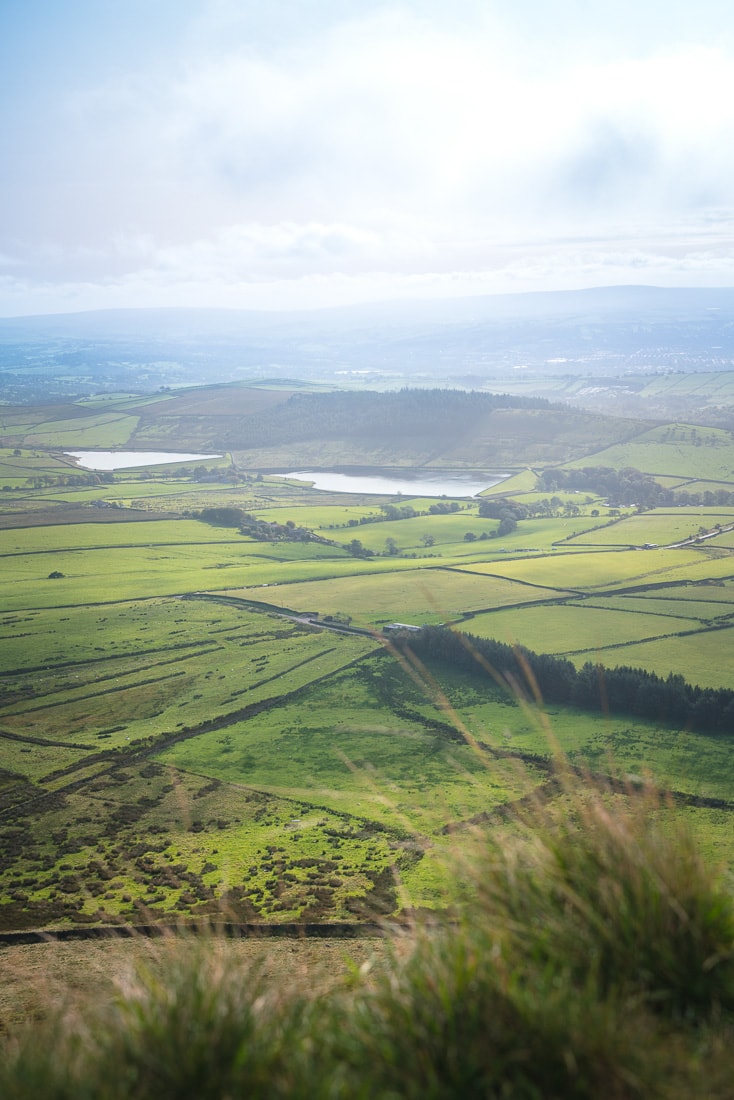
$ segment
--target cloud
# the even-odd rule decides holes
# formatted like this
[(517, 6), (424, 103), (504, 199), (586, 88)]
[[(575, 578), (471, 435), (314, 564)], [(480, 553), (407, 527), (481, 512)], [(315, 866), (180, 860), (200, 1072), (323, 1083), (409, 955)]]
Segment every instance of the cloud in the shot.
[[(5, 192), (6, 228), (2, 250), (22, 266), (28, 286), (100, 287), (102, 296), (131, 295), (133, 286), (161, 295), (204, 290), (236, 297), (257, 285), (312, 296), (330, 278), (337, 294), (350, 277), (355, 288), (427, 286), (430, 279), (499, 285), (568, 278), (643, 269), (667, 277), (677, 261), (680, 277), (730, 278), (731, 238), (726, 231), (734, 186), (734, 68), (731, 42), (653, 35), (649, 19), (644, 40), (621, 35), (623, 19), (608, 42), (588, 24), (576, 28), (577, 5), (560, 3), (552, 21), (532, 2), (520, 25), (517, 7), (506, 3), (445, 5), (425, 2), (399, 6), (356, 3), (315, 5), (313, 22), (292, 12), (294, 24), (278, 36), (275, 8), (254, 17), (251, 4), (204, 4), (190, 34), (155, 67), (111, 67), (108, 76), (62, 94), (26, 149), (17, 148)], [(691, 29), (674, 3), (670, 25)]]
[[(504, 54), (506, 40), (494, 27), (472, 34), (447, 32), (409, 15), (383, 14), (334, 27), (329, 33), (265, 54), (233, 49), (224, 57), (194, 56), (181, 72), (131, 77), (98, 89), (75, 107), (86, 144), (96, 143), (96, 158), (81, 157), (131, 219), (136, 214), (130, 199), (149, 184), (147, 207), (137, 213), (146, 231), (161, 224), (169, 239), (228, 221), (343, 221), (372, 228), (388, 217), (424, 222), (438, 236), (443, 227), (472, 226), (488, 232), (530, 218), (538, 222), (574, 213), (576, 204), (595, 205), (597, 222), (611, 209), (647, 202), (674, 211), (726, 200), (734, 183), (734, 155), (729, 138), (734, 120), (734, 69), (731, 58), (718, 49), (685, 49), (666, 56), (593, 65), (579, 59), (555, 72), (529, 73), (516, 56)], [(159, 209), (167, 200), (163, 180), (184, 207), (178, 226)], [(99, 134), (109, 162), (99, 163)], [(121, 173), (122, 188), (110, 180), (111, 169)]]

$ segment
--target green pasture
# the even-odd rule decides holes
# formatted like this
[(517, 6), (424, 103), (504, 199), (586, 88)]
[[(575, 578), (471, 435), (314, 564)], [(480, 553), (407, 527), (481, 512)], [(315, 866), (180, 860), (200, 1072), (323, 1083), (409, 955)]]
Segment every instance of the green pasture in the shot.
[[(451, 621), (468, 611), (547, 599), (549, 594), (544, 590), (500, 578), (486, 577), (438, 567), (432, 567), (395, 573), (336, 578), (304, 584), (290, 584), (279, 592), (287, 606), (300, 611), (317, 612), (321, 615), (349, 614), (356, 625), (378, 628), (397, 620), (415, 625)], [(272, 592), (267, 598), (273, 600)]]
[(422, 541), (424, 535), (430, 535), (435, 541), (435, 545), (454, 544), (453, 553), (458, 545), (460, 551), (472, 550), (471, 546), (463, 544), (465, 534), (470, 531), (478, 537), (484, 532), (488, 537), (496, 528), (499, 521), (479, 518), (475, 513), (424, 516), (396, 521), (387, 521), (366, 524), (335, 533), (324, 528), (319, 534), (347, 543), (356, 538), (368, 549), (380, 553), (384, 552), (387, 538), (394, 539), (401, 552), (420, 552), (422, 556), (427, 550)]
[(718, 535), (716, 535), (706, 540), (706, 544), (712, 547), (719, 547), (730, 551), (734, 551), (734, 531), (730, 530)]
[[(291, 503), (291, 498), (284, 495), (282, 506), (276, 510), (272, 505), (270, 485), (254, 481), (232, 485), (218, 482), (204, 483), (186, 479), (175, 478), (140, 480), (118, 472), (113, 483), (89, 488), (65, 487), (46, 489), (34, 492), (33, 499), (63, 500), (72, 503), (85, 503), (97, 500), (125, 502), (133, 507), (164, 512), (193, 512), (212, 506), (234, 506), (259, 515), (267, 509), (268, 517), (282, 523), (299, 509)], [(269, 495), (266, 503), (263, 498), (264, 493)], [(282, 511), (287, 506), (287, 515)]]
[[(691, 479), (684, 476), (669, 476), (656, 474), (654, 479), (658, 484), (664, 488), (675, 489), (687, 488), (692, 484)], [(720, 487), (727, 487), (722, 484)]]
[[(353, 636), (342, 637), (298, 625), (273, 614), (255, 613), (235, 605), (201, 600), (161, 600), (95, 609), (83, 608), (62, 614), (56, 610), (4, 617), (1, 627), (6, 642), (15, 635), (17, 645), (0, 647), (7, 665), (0, 671), (0, 729), (12, 734), (107, 750), (152, 736), (200, 724), (253, 703), (298, 689), (374, 649), (371, 640)], [(34, 748), (35, 757), (44, 757), (49, 747)]]
[(336, 639), (327, 633), (305, 630), (291, 624), (280, 625), (260, 639), (220, 637), (216, 645), (142, 657), (125, 670), (109, 660), (109, 669), (96, 666), (94, 679), (84, 667), (67, 670), (62, 678), (42, 673), (34, 678), (36, 696), (0, 709), (2, 728), (19, 736), (33, 736), (108, 749), (211, 721), (218, 716), (297, 689), (330, 673), (375, 647), (361, 638)]
[(120, 467), (114, 472), (121, 477), (155, 476), (164, 474), (168, 467), (168, 474), (174, 474), (180, 469), (191, 469), (201, 466), (207, 469), (230, 468), (232, 459), (228, 453), (213, 454), (214, 447), (208, 447), (208, 457), (203, 458), (182, 460), (173, 453), (166, 459), (165, 452), (161, 452), (161, 459), (143, 466)]
[[(523, 795), (538, 781), (537, 775), (480, 754), (459, 738), (449, 738), (422, 725), (419, 712), (415, 719), (395, 716), (390, 702), (427, 703), (419, 689), (403, 682), (407, 678), (388, 666), (392, 659), (382, 656), (312, 687), (299, 701), (230, 727), (225, 736), (216, 732), (176, 744), (159, 755), (160, 760), (184, 770), (257, 789), (370, 819), (419, 836), (435, 834), (447, 823), (459, 821)], [(389, 695), (393, 679), (395, 698)]]
[[(266, 601), (288, 608), (288, 588), (278, 588), (291, 583), (373, 573), (379, 574), (408, 571), (415, 568), (415, 562), (405, 559), (355, 559), (340, 553), (341, 557), (316, 560), (305, 551), (298, 560), (284, 561), (272, 556), (262, 556), (263, 546), (258, 544), (258, 555), (248, 553), (248, 546), (243, 539), (242, 549), (230, 543), (134, 546), (99, 549), (57, 550), (5, 558), (3, 562), (4, 577), (8, 583), (2, 594), (2, 611), (8, 612), (35, 607), (67, 607), (206, 591), (227, 591), (253, 599), (263, 599), (259, 589), (270, 588)], [(50, 572), (63, 572), (61, 579), (48, 579)]]
[(589, 653), (589, 659), (595, 660), (597, 651), (607, 646), (666, 635), (691, 628), (690, 620), (682, 617), (678, 619), (643, 613), (631, 614), (616, 610), (595, 608), (582, 603), (570, 603), (561, 605), (534, 607), (492, 612), (473, 617), (462, 626), (467, 632), (509, 643), (520, 644), (537, 652), (560, 654)]
[[(663, 728), (654, 723), (628, 719), (622, 716), (589, 715), (571, 708), (545, 706), (537, 713), (532, 707), (522, 721), (511, 718), (514, 708), (507, 708), (508, 717), (504, 724), (492, 720), (492, 705), (475, 704), (456, 708), (462, 719), (474, 730), (488, 730), (482, 739), (507, 751), (552, 755), (557, 745), (572, 762), (602, 774), (648, 776), (663, 789), (730, 801), (734, 777), (734, 762), (727, 742), (707, 735)], [(734, 843), (730, 834), (727, 854), (729, 859), (734, 855)]]
[[(719, 580), (704, 580), (689, 584), (685, 583), (669, 585), (659, 592), (650, 592), (649, 597), (654, 598), (661, 595), (665, 600), (676, 601), (686, 601), (693, 600), (702, 602), (703, 604), (734, 603), (734, 580), (717, 579)], [(645, 592), (639, 594), (641, 598), (647, 599)]]
[(70, 459), (57, 455), (25, 448), (17, 448), (22, 452), (19, 456), (14, 454), (15, 448), (0, 448), (0, 484), (4, 484), (7, 478), (26, 478), (46, 473), (53, 475), (64, 474), (76, 469)]
[(257, 518), (269, 522), (284, 523), (291, 519), (295, 524), (316, 531), (325, 537), (343, 541), (359, 536), (359, 531), (349, 526), (350, 521), (358, 521), (366, 516), (382, 517), (383, 513), (376, 506), (326, 505), (315, 503), (311, 505), (289, 505), (285, 502), (277, 507), (254, 507), (253, 511)]
[(734, 510), (728, 509), (681, 508), (674, 511), (655, 510), (626, 517), (608, 526), (579, 535), (574, 541), (588, 545), (601, 545), (642, 546), (646, 543), (662, 545), (678, 542), (690, 537), (695, 537), (701, 528), (708, 531), (720, 524), (725, 525), (734, 521)]
[(678, 579), (679, 574), (722, 576), (734, 572), (734, 561), (715, 559), (700, 550), (693, 549), (663, 550), (598, 551), (586, 553), (560, 554), (550, 557), (480, 563), (462, 567), (477, 573), (490, 573), (551, 588), (571, 587), (578, 590), (601, 589), (624, 584), (656, 583)]
[(602, 517), (608, 515), (609, 507), (601, 503), (593, 493), (570, 491), (536, 491), (513, 494), (513, 499), (517, 499), (520, 503), (535, 506), (543, 502), (549, 502), (553, 499), (556, 503), (555, 507), (559, 508), (565, 505), (573, 505), (579, 508), (582, 514), (588, 514), (591, 509), (598, 509)]
[(341, 547), (334, 547), (315, 542), (282, 541), (261, 543), (253, 540), (248, 547), (248, 556), (254, 559), (266, 559), (275, 562), (300, 562), (325, 560), (334, 561), (344, 561), (348, 555)]
[(723, 429), (673, 424), (658, 426), (627, 442), (614, 445), (566, 464), (571, 467), (596, 466), (609, 466), (619, 469), (630, 466), (651, 474), (672, 475), (734, 483), (734, 441), (730, 432)]
[[(402, 520), (366, 524), (347, 529), (342, 536), (323, 528), (319, 533), (343, 542), (356, 538), (367, 548), (379, 553), (384, 552), (386, 539), (393, 538), (402, 553), (425, 553), (424, 536), (430, 536), (440, 551), (456, 556), (475, 555), (482, 545), (486, 553), (528, 548), (549, 549), (553, 543), (572, 537), (577, 532), (592, 529), (604, 520), (590, 517), (557, 518), (548, 520), (534, 519), (521, 521), (515, 531), (508, 535), (494, 538), (500, 521), (478, 516), (475, 507), (471, 511), (446, 515), (431, 515)], [(474, 535), (474, 540), (465, 541), (466, 533)], [(483, 535), (482, 544), (476, 546)]]
[[(74, 404), (84, 408), (98, 409), (101, 408), (118, 408), (121, 404), (125, 405), (132, 400), (134, 401), (137, 395), (123, 392), (118, 393), (104, 393), (87, 395), (76, 399)], [(147, 394), (143, 400), (149, 401), (152, 398)]]
[(0, 620), (0, 673), (51, 666), (124, 659), (146, 659), (149, 652), (157, 653), (178, 649), (184, 644), (204, 644), (226, 632), (235, 632), (239, 635), (258, 634), (263, 630), (263, 618), (235, 605), (213, 607), (197, 600), (181, 600), (173, 598), (113, 604), (102, 608), (82, 604), (76, 608), (35, 610), (3, 615)]
[(670, 617), (676, 620), (684, 618), (705, 624), (734, 615), (734, 593), (731, 593), (731, 605), (722, 602), (687, 599), (666, 598), (666, 590), (662, 589), (648, 595), (631, 596), (625, 595), (605, 597), (601, 596), (589, 597), (584, 603), (584, 607), (595, 607), (622, 611), (634, 614), (639, 613)]
[[(0, 531), (0, 556), (8, 585), (3, 595), (4, 610), (38, 606), (65, 606), (197, 591), (268, 585), (357, 574), (401, 571), (416, 568), (413, 560), (400, 558), (352, 558), (339, 548), (315, 543), (280, 542), (257, 543), (228, 529), (214, 527), (191, 520), (166, 520), (141, 523), (98, 524), (19, 528)], [(48, 580), (51, 572), (61, 572), (64, 577)]]
[[(600, 648), (593, 658), (608, 667), (623, 666), (643, 668), (664, 677), (671, 673), (682, 675), (688, 682), (704, 687), (730, 687), (734, 681), (734, 628), (704, 630), (681, 637), (670, 636), (662, 639), (631, 644), (615, 648)], [(570, 658), (578, 665), (583, 664), (587, 655), (575, 655)]]
[[(661, 575), (661, 579), (666, 583), (673, 582), (699, 584), (709, 582), (714, 583), (734, 577), (734, 553), (725, 549), (719, 549), (704, 542), (696, 552), (699, 554), (699, 561), (688, 566), (681, 564)], [(667, 551), (671, 553), (677, 553), (681, 551)]]
[(86, 488), (74, 487), (62, 487), (47, 489), (34, 493), (34, 499), (46, 499), (77, 504), (83, 504), (98, 500), (122, 502), (129, 506), (158, 511), (183, 510), (192, 511), (215, 504), (213, 498), (216, 494), (216, 502), (247, 508), (250, 502), (241, 489), (234, 491), (218, 484), (205, 485), (181, 479), (157, 481), (120, 480), (120, 474), (115, 474), (116, 481), (105, 485)]
[(502, 537), (499, 541), (501, 546), (509, 551), (529, 549), (548, 552), (556, 545), (563, 544), (564, 548), (574, 549), (572, 541), (576, 536), (593, 530), (606, 522), (605, 516), (593, 517), (587, 514), (573, 517), (561, 517), (546, 519), (531, 519), (519, 521), (517, 528), (512, 534)]
[(526, 469), (513, 474), (498, 484), (482, 491), (481, 496), (484, 497), (502, 495), (510, 495), (534, 490), (537, 483), (537, 475), (532, 469)]
[(24, 436), (24, 444), (31, 447), (36, 446), (65, 449), (108, 448), (128, 444), (138, 424), (138, 418), (123, 412), (111, 411), (77, 417), (67, 420), (51, 420), (34, 425)]
[(57, 770), (81, 763), (87, 754), (84, 748), (54, 744), (40, 746), (33, 743), (14, 740), (6, 737), (0, 731), (0, 763), (3, 769), (39, 786), (38, 793), (43, 789), (42, 785), (44, 777)]
[(201, 544), (229, 544), (246, 549), (251, 542), (231, 528), (215, 527), (192, 519), (148, 520), (141, 524), (133, 520), (129, 522), (52, 525), (47, 527), (19, 528), (0, 531), (0, 557), (19, 554), (50, 553), (57, 551), (120, 548), (133, 548)]

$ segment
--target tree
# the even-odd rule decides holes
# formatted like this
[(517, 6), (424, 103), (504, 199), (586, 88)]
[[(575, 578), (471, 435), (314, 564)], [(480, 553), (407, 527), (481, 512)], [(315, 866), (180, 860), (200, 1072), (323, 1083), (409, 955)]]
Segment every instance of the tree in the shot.
[(424, 547), (431, 547), (435, 545), (435, 539), (433, 535), (429, 534), (424, 534), (420, 540)]
[(385, 541), (386, 553), (391, 556), (396, 556), (399, 552), (399, 548), (397, 543), (395, 539), (389, 536)]
[(464, 536), (464, 541), (469, 542), (476, 541), (477, 537), (475, 533), (471, 532), (467, 532)]
[(517, 529), (518, 523), (514, 516), (507, 514), (501, 519), (496, 533), (500, 536), (504, 536), (512, 533)]
[(53, 571), (48, 575), (48, 579), (62, 579), (65, 575), (60, 571)]

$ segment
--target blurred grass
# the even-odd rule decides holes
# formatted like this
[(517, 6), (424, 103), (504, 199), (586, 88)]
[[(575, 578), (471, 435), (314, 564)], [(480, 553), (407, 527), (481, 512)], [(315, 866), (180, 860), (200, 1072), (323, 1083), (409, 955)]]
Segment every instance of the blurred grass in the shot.
[(307, 985), (236, 957), (232, 944), (216, 939), (170, 941), (159, 961), (124, 977), (113, 1000), (71, 996), (65, 1003), (35, 1004), (31, 1020), (8, 1022), (0, 1053), (0, 1093), (7, 1098), (53, 1097), (342, 1098), (506, 1097), (605, 1100), (696, 1097), (727, 1100), (734, 1077), (734, 898), (723, 880), (703, 861), (683, 827), (672, 830), (655, 795), (638, 787), (617, 796), (567, 777), (564, 798), (550, 809), (539, 802), (529, 807), (512, 834), (483, 835), (455, 867), (465, 898), (447, 917), (408, 926), (370, 959), (340, 975), (316, 969)]

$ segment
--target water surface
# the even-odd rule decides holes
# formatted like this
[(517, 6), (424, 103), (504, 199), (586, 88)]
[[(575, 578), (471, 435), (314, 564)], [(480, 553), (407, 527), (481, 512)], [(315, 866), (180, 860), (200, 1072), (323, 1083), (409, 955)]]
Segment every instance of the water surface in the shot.
[(315, 489), (346, 493), (415, 496), (473, 497), (482, 491), (503, 481), (509, 475), (504, 473), (475, 471), (407, 470), (403, 472), (347, 473), (325, 470), (315, 471), (301, 470), (278, 476), (313, 482)]
[(80, 467), (98, 472), (134, 468), (171, 463), (178, 463), (220, 458), (222, 455), (157, 452), (93, 451), (71, 451), (64, 454), (76, 459)]

